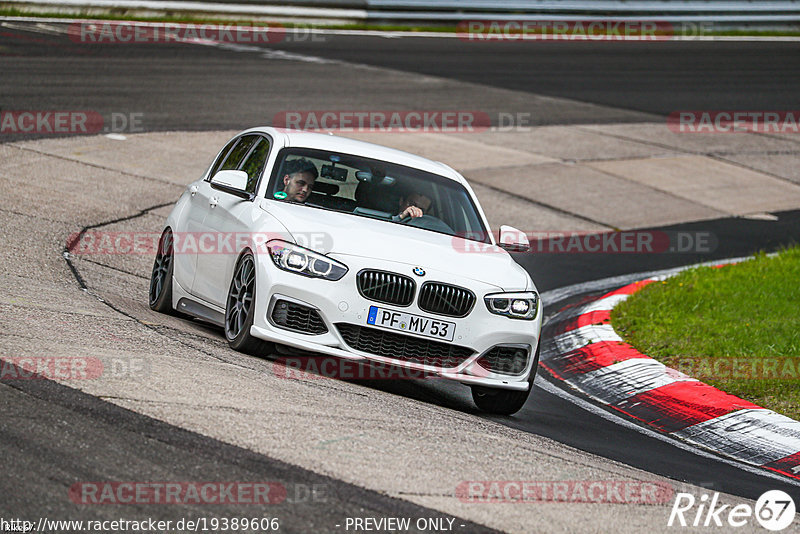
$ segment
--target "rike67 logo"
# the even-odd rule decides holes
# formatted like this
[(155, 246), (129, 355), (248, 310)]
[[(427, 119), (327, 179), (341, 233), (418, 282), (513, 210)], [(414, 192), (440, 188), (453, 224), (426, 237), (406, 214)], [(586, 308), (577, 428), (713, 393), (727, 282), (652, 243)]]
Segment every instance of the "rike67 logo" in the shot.
[(752, 523), (753, 518), (764, 528), (771, 531), (782, 531), (791, 525), (796, 515), (796, 508), (795, 503), (791, 496), (781, 490), (770, 490), (760, 496), (754, 507), (748, 504), (739, 504), (732, 507), (728, 504), (723, 505), (719, 503), (719, 493), (714, 493), (712, 497), (706, 494), (701, 495), (699, 499), (688, 493), (678, 493), (672, 508), (667, 525), (671, 527), (675, 526), (686, 527), (742, 527)]

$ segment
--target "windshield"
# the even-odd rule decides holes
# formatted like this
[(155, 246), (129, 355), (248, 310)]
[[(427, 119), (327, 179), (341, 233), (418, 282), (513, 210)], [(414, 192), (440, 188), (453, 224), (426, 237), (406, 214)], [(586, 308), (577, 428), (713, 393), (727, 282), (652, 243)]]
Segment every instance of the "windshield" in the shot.
[(467, 190), (459, 183), (441, 176), (405, 166), (359, 156), (312, 149), (288, 148), (279, 153), (266, 194), (266, 198), (300, 204), (313, 208), (329, 210), (401, 224), (481, 242), (490, 242), (489, 235)]

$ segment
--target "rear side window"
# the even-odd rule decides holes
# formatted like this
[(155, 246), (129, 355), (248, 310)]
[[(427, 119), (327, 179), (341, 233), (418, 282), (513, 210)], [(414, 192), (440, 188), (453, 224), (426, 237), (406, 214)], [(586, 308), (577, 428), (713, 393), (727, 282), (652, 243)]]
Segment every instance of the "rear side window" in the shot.
[(233, 148), (225, 158), (221, 166), (215, 171), (217, 172), (224, 170), (239, 170), (240, 165), (247, 154), (254, 144), (259, 140), (259, 136), (255, 135), (248, 135), (240, 138)]
[(263, 171), (266, 160), (269, 153), (270, 145), (269, 141), (265, 138), (259, 137), (239, 169), (247, 173), (248, 177), (247, 186), (247, 192), (255, 193), (259, 177)]
[(238, 142), (240, 138), (235, 138), (226, 145), (224, 149), (220, 153), (217, 159), (214, 163), (206, 179), (208, 182), (220, 169), (227, 156)]

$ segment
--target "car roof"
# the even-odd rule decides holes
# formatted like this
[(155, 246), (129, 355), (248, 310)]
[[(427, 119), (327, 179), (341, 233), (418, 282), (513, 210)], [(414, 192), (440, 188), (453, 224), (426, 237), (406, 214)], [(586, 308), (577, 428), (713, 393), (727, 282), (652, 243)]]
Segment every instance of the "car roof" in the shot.
[(282, 138), (284, 147), (292, 147), (311, 148), (356, 155), (377, 159), (422, 170), (442, 176), (464, 184), (465, 180), (461, 175), (449, 166), (414, 154), (372, 143), (352, 139), (330, 134), (324, 134), (298, 130), (281, 129), (270, 127), (257, 127), (246, 131), (251, 132), (255, 131), (269, 134), (275, 138)]

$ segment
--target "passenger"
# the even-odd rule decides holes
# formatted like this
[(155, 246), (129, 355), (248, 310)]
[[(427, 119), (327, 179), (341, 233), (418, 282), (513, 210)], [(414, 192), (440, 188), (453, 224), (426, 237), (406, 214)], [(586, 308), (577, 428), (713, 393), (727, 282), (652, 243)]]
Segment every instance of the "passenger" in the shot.
[(303, 203), (305, 203), (312, 191), (315, 181), (318, 176), (318, 172), (316, 167), (310, 160), (303, 158), (288, 161), (286, 164), (286, 173), (283, 178), (284, 186), (283, 190), (286, 194), (286, 200)]

